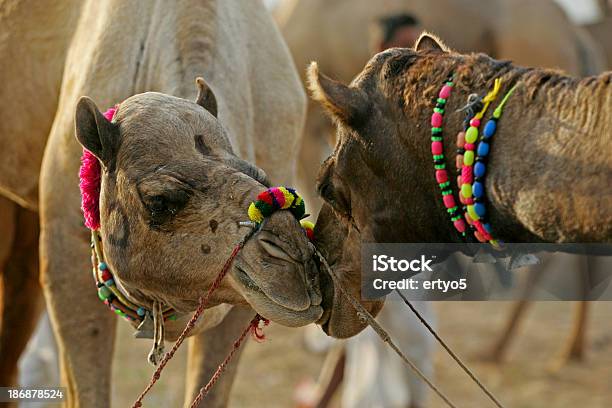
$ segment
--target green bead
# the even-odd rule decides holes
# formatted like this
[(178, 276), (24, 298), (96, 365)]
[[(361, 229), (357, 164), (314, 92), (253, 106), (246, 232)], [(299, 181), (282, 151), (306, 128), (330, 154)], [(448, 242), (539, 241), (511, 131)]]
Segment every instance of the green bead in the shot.
[(465, 137), (465, 141), (468, 143), (475, 143), (478, 137), (478, 128), (471, 126), (467, 131)]
[(446, 81), (446, 85), (451, 87), (455, 86), (454, 85), (452, 81), (448, 81), (447, 83)]
[(462, 218), (461, 217), (460, 215), (456, 216), (455, 216), (451, 218), (451, 222), (452, 220), (453, 222), (458, 220)]
[(439, 183), (440, 188), (444, 188), (449, 186), (450, 184), (450, 182), (449, 181), (445, 181), (447, 182)]
[(479, 220), (480, 217), (478, 215), (475, 210), (475, 209), (474, 205), (468, 205), (467, 207), (467, 211), (469, 215), (474, 221)]
[(436, 160), (443, 159), (444, 157), (444, 155), (433, 155), (433, 158)]
[(438, 107), (434, 108), (434, 112), (442, 114), (444, 114), (445, 111), (443, 110), (445, 109), (437, 108)]
[(443, 190), (442, 193), (443, 197), (444, 195), (448, 195), (452, 194), (452, 190)]
[(441, 141), (444, 139), (440, 136), (432, 136), (431, 139), (433, 141)]
[(472, 197), (472, 185), (466, 183), (461, 186), (461, 193), (464, 198), (468, 198)]
[(446, 104), (446, 100), (442, 98), (438, 98), (437, 101), (437, 103), (442, 105)]
[(98, 288), (98, 295), (101, 300), (106, 300), (111, 294), (111, 292), (109, 288), (105, 286), (102, 286)]
[(169, 316), (168, 319), (168, 320), (172, 321), (176, 321), (177, 320), (177, 316), (174, 314), (173, 314)]
[(473, 164), (474, 160), (474, 151), (468, 150), (466, 151), (465, 151), (463, 159), (463, 164), (467, 166), (471, 166)]
[(431, 130), (432, 134), (442, 133), (440, 132), (442, 132), (442, 128), (436, 127), (432, 127)]
[(441, 170), (445, 169), (446, 165), (447, 164), (443, 163), (441, 164), (435, 164), (434, 167), (436, 170)]

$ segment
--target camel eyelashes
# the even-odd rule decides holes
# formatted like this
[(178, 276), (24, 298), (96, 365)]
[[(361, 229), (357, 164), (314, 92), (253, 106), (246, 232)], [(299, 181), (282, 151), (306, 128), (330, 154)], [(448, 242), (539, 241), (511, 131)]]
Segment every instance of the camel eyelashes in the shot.
[(172, 220), (187, 204), (192, 194), (190, 191), (180, 190), (170, 191), (155, 195), (143, 197), (142, 200), (147, 212), (149, 220), (149, 224), (153, 227), (158, 227)]

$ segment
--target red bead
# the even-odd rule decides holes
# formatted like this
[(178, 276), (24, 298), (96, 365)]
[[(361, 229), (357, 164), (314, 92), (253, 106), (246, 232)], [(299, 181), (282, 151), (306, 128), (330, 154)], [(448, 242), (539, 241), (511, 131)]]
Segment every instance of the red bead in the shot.
[(470, 126), (477, 127), (477, 129), (480, 125), (480, 120), (478, 119), (472, 119), (470, 122)]
[(451, 208), (455, 206), (455, 200), (452, 194), (448, 194), (443, 196), (443, 201), (446, 208)]
[(459, 132), (457, 136), (456, 146), (460, 148), (463, 148), (465, 144), (465, 132)]
[(443, 153), (443, 147), (442, 142), (438, 141), (434, 141), (431, 145), (431, 150), (434, 155), (439, 155)]
[(473, 151), (475, 148), (475, 144), (471, 143), (465, 143), (464, 145), (464, 149), (467, 150)]
[(474, 202), (473, 197), (470, 197), (465, 199), (465, 203), (466, 205), (470, 205), (474, 204)]
[(102, 272), (101, 277), (102, 281), (105, 282), (113, 278), (112, 275), (108, 269), (107, 269)]
[(464, 166), (461, 170), (461, 184), (471, 184), (473, 180), (473, 174), (472, 169), (474, 169), (470, 166)]
[(474, 235), (479, 242), (483, 243), (487, 241), (480, 233), (481, 232), (476, 231), (475, 230)]
[(435, 174), (436, 178), (436, 181), (439, 183), (443, 183), (447, 181), (448, 181), (448, 174), (446, 170), (436, 170)]
[(458, 232), (465, 232), (466, 228), (466, 224), (464, 220), (462, 219), (460, 219), (453, 222), (453, 223)]
[(436, 112), (436, 113), (433, 114), (431, 120), (431, 125), (434, 127), (439, 128), (442, 126), (443, 118), (441, 114)]
[(444, 86), (443, 86), (439, 93), (439, 98), (446, 99), (448, 99), (449, 98), (451, 94), (452, 88), (451, 86), (446, 85)]

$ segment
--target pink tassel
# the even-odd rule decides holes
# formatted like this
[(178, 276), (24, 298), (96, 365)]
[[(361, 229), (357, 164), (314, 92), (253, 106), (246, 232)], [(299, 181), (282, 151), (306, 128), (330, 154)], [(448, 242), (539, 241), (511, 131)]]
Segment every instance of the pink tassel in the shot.
[[(85, 225), (92, 230), (98, 230), (100, 227), (100, 215), (99, 206), (101, 175), (101, 166), (97, 158), (87, 149), (83, 149), (83, 153), (81, 159), (81, 166), (79, 170), (79, 177), (80, 181), (79, 185), (82, 199), (81, 208), (84, 214), (85, 221)], [(104, 115), (107, 120), (111, 121), (116, 111), (116, 106), (107, 110)]]

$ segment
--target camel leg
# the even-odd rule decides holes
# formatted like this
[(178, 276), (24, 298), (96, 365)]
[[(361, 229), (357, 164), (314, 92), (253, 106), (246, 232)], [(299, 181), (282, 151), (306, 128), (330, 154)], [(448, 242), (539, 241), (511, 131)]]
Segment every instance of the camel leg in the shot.
[[(344, 349), (344, 345), (342, 345), (332, 356), (332, 362), (335, 362), (333, 369), (329, 375), (322, 375), (323, 379), (319, 381), (319, 386), (322, 390), (319, 399), (314, 406), (318, 408), (325, 408), (329, 407), (332, 399), (340, 387), (344, 378), (344, 372), (346, 359), (346, 355)], [(336, 349), (332, 349), (328, 354), (328, 356), (332, 354), (332, 351), (336, 351)], [(324, 364), (327, 365), (327, 358)]]
[(0, 329), (0, 386), (16, 386), (18, 361), (36, 325), (41, 309), (42, 301), (38, 279), (38, 215), (3, 199), (0, 205), (1, 218), (0, 225), (3, 236), (0, 252), (0, 314), (1, 318)]
[(543, 268), (537, 268), (530, 274), (525, 286), (520, 300), (514, 303), (510, 316), (501, 334), (494, 343), (489, 352), (484, 355), (483, 360), (498, 364), (503, 363), (507, 357), (510, 345), (531, 302), (528, 300), (541, 277)]
[(88, 233), (74, 219), (67, 221), (59, 217), (56, 221), (41, 225), (41, 278), (49, 313), (54, 330), (60, 354), (60, 372), (62, 386), (67, 387), (67, 407), (110, 407), (110, 376), (117, 316), (109, 311), (103, 303), (98, 299), (91, 272)]
[[(553, 371), (558, 370), (570, 362), (583, 362), (585, 357), (586, 333), (588, 318), (589, 302), (585, 300), (574, 303), (573, 324), (568, 343), (564, 348), (557, 362), (553, 364)], [(579, 272), (581, 276), (580, 281), (585, 297), (587, 293), (594, 263), (592, 258), (588, 256), (584, 256), (584, 260), (580, 264), (583, 269)]]
[[(189, 342), (187, 372), (187, 377), (185, 391), (185, 407), (189, 407), (201, 388), (206, 385), (219, 365), (231, 351), (234, 342), (249, 323), (255, 314), (251, 308), (235, 306), (218, 326), (190, 338)], [(200, 405), (208, 407), (224, 407), (228, 405), (229, 396), (236, 372), (243, 344), (231, 361), (218, 381)]]

